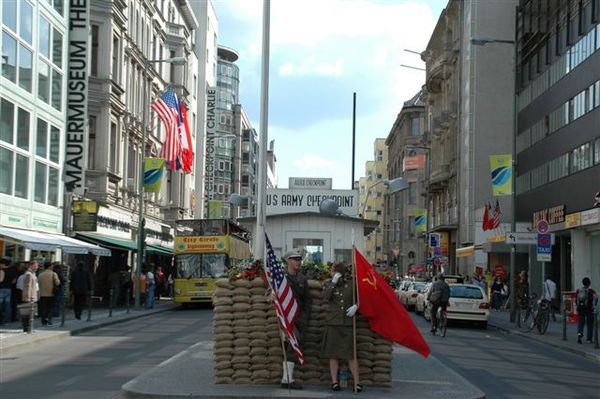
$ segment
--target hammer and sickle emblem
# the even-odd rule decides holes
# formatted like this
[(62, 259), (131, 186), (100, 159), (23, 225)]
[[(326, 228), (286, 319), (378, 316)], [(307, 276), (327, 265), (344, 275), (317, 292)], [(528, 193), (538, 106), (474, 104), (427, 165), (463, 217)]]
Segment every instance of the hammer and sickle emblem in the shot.
[(365, 282), (373, 287), (373, 289), (377, 290), (377, 281), (375, 277), (371, 272), (369, 275), (371, 277), (370, 279), (367, 277), (363, 278), (362, 281)]

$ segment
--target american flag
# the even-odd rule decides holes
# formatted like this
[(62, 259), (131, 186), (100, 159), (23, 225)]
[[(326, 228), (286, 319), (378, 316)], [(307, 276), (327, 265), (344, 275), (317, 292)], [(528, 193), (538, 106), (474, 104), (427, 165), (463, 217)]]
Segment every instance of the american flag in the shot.
[(179, 127), (182, 120), (180, 112), (180, 103), (174, 91), (169, 87), (157, 100), (153, 102), (151, 107), (158, 115), (165, 127), (166, 133), (166, 137), (161, 150), (161, 158), (165, 159), (169, 163), (171, 171), (175, 169), (182, 153), (179, 131)]
[(299, 315), (300, 310), (291, 287), (288, 283), (285, 273), (274, 252), (268, 238), (265, 233), (267, 253), (267, 274), (269, 278), (269, 283), (271, 288), (275, 294), (274, 305), (287, 339), (299, 360), (300, 364), (304, 364), (304, 357), (302, 353), (297, 339), (293, 331), (297, 319)]
[[(496, 204), (490, 221), (490, 227), (491, 229), (495, 229), (499, 227), (500, 223), (500, 218), (501, 212), (499, 202), (500, 201), (496, 200)], [(491, 210), (491, 206), (490, 204), (490, 208)]]

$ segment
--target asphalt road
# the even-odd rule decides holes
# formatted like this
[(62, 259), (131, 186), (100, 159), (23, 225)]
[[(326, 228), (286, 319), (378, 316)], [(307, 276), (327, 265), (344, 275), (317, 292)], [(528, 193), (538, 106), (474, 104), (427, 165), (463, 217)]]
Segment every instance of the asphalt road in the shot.
[(212, 331), (212, 309), (191, 309), (170, 311), (113, 325), (59, 341), (39, 345), (32, 349), (23, 348), (0, 359), (0, 398), (15, 399), (49, 398), (72, 399), (119, 398), (121, 386), (128, 381), (201, 340), (211, 339)]
[(432, 336), (429, 332), (429, 324), (421, 317), (413, 314), (413, 318), (425, 336), (435, 357), (485, 393), (487, 398), (600, 398), (600, 365), (584, 358), (522, 337), (512, 335), (492, 329), (483, 330), (463, 323), (450, 325), (446, 337)]

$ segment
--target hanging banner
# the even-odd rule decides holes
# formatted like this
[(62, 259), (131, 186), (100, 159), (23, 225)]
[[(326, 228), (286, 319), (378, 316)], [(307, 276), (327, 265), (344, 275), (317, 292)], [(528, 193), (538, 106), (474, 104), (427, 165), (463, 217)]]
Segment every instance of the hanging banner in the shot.
[(207, 86), (206, 95), (206, 127), (204, 163), (204, 194), (203, 192), (204, 212), (205, 215), (209, 213), (209, 208), (210, 202), (214, 197), (214, 183), (215, 161), (215, 137), (217, 133), (217, 117), (218, 117), (216, 88), (214, 87)]
[(504, 155), (496, 155), (490, 156), (491, 175), (492, 187), (492, 196), (504, 196), (512, 194), (512, 157), (509, 153)]
[(414, 213), (415, 221), (416, 233), (422, 233), (426, 232), (427, 228), (427, 210), (425, 209), (415, 209)]
[(89, 1), (85, 0), (71, 1), (69, 9), (68, 66), (66, 117), (64, 172), (65, 188), (67, 192), (75, 192), (80, 195), (84, 194), (85, 183), (84, 181), (86, 168), (88, 139), (87, 135), (88, 123), (88, 88), (89, 54), (90, 22)]
[(165, 160), (161, 158), (155, 158), (152, 157), (144, 159), (144, 190), (147, 192), (151, 192), (156, 193), (160, 192), (163, 174), (164, 174), (164, 170)]
[(212, 219), (216, 219), (223, 218), (223, 201), (217, 200), (209, 200), (208, 205), (208, 218)]
[(403, 161), (403, 169), (404, 171), (413, 170), (423, 170), (425, 165), (426, 157), (423, 153), (418, 155), (405, 157)]

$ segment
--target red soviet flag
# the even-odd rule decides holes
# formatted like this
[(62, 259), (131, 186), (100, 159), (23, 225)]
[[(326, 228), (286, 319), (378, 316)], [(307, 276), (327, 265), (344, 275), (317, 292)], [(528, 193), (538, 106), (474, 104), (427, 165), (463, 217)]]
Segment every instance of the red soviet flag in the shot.
[(354, 251), (356, 267), (359, 304), (359, 312), (368, 318), (370, 328), (384, 337), (419, 353), (426, 358), (431, 351), (423, 337), (406, 310), (400, 302), (392, 289), (383, 278), (372, 267), (359, 251), (355, 247)]

